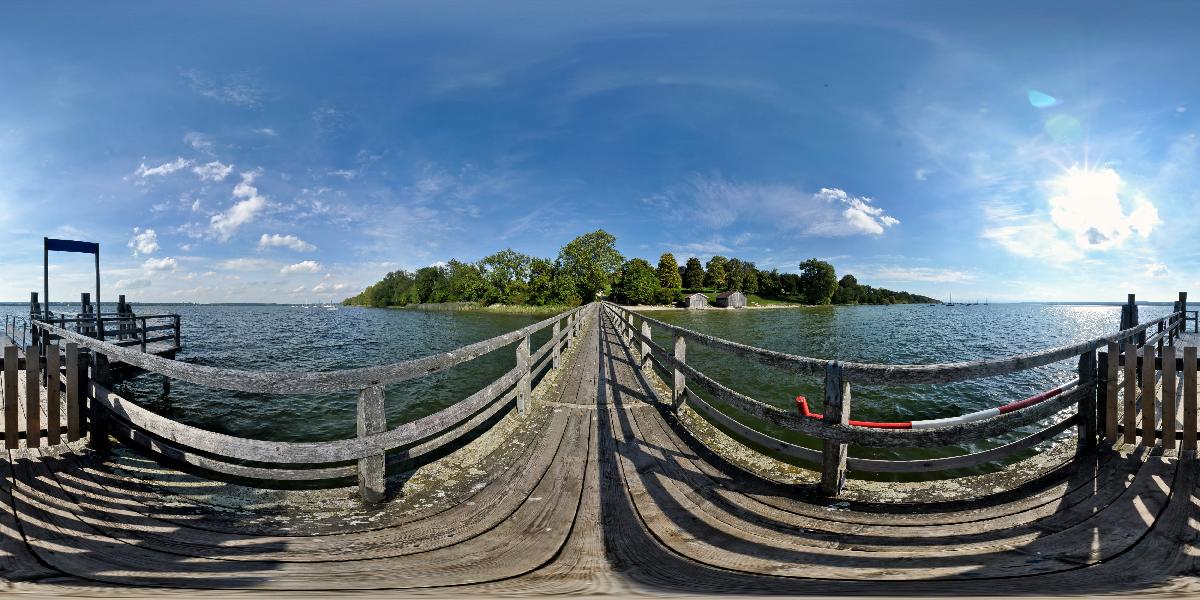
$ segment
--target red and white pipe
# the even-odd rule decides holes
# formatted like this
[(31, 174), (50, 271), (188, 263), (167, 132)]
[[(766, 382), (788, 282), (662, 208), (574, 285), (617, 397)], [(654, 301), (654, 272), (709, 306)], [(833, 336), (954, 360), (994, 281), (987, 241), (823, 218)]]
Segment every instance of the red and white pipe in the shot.
[[(1078, 385), (1080, 379), (1076, 379), (1068, 383), (1024, 399), (993, 408), (978, 411), (955, 417), (917, 421), (897, 422), (882, 422), (850, 420), (849, 424), (853, 426), (886, 429), (930, 429), (983, 420), (1029, 407), (1060, 395), (1066, 390)], [(822, 419), (824, 415), (810, 412), (805, 396), (797, 396), (795, 400), (800, 416)]]

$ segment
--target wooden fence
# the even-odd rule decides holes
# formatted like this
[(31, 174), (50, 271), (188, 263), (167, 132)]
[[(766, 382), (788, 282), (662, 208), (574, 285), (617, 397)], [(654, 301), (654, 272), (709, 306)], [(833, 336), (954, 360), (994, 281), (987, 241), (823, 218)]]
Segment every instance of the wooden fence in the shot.
[[(1174, 342), (1185, 326), (1186, 303), (1167, 316), (1082, 343), (1010, 357), (969, 362), (921, 365), (872, 364), (811, 358), (752, 347), (672, 325), (607, 302), (603, 312), (630, 343), (639, 349), (643, 368), (652, 373), (651, 365), (670, 375), (671, 399), (676, 410), (684, 404), (753, 445), (822, 466), (821, 492), (835, 497), (844, 488), (846, 471), (915, 473), (951, 470), (990, 463), (1030, 448), (1074, 428), (1082, 450), (1096, 445), (1102, 423), (1110, 439), (1119, 430), (1127, 443), (1146, 430), (1142, 443), (1153, 444), (1158, 434), (1151, 423), (1155, 417), (1155, 368), (1164, 373), (1163, 382), (1183, 372), (1184, 414), (1181, 437), (1189, 450), (1195, 443), (1195, 348), (1186, 348), (1177, 360)], [(851, 424), (851, 382), (867, 384), (940, 384), (1005, 375), (1071, 359), (1075, 359), (1078, 378), (1046, 395), (1010, 405), (1011, 411), (981, 411), (975, 420), (946, 419), (921, 422), (924, 427), (901, 429)], [(689, 365), (686, 355), (689, 343), (792, 373), (824, 379), (824, 413), (818, 419), (768, 405), (730, 388)], [(883, 460), (848, 457), (848, 446), (883, 448), (933, 448), (985, 440), (1037, 425), (1040, 429), (1018, 440), (971, 454), (922, 460)], [(741, 414), (821, 440), (820, 451), (780, 440), (740, 422)], [(1125, 365), (1124, 426), (1115, 425), (1118, 367)], [(669, 350), (657, 344), (651, 336), (656, 329), (672, 335), (673, 348)], [(724, 413), (692, 390), (704, 391), (733, 410)], [(1072, 414), (1044, 427), (1039, 423), (1066, 411)], [(1175, 420), (1174, 408), (1163, 405), (1164, 418)], [(1141, 410), (1143, 429), (1135, 429), (1133, 416)], [(1135, 369), (1142, 369), (1142, 393), (1138, 397), (1137, 378)], [(1115, 348), (1125, 350), (1118, 362)], [(1152, 360), (1157, 352), (1168, 360)]]
[[(598, 310), (594, 304), (573, 309), (518, 330), (440, 354), (391, 364), (339, 371), (306, 373), (241, 371), (179, 362), (93, 338), (55, 324), (35, 320), (34, 325), (47, 336), (66, 341), (68, 394), (75, 393), (73, 407), (85, 398), (90, 403), (87, 413), (90, 441), (102, 450), (110, 433), (134, 445), (211, 474), (265, 482), (334, 480), (358, 476), (360, 494), (365, 502), (378, 502), (384, 496), (385, 470), (389, 463), (415, 461), (463, 437), (515, 402), (517, 411), (525, 413), (532, 396), (532, 380), (545, 370), (558, 368), (560, 353), (577, 337), (582, 318)], [(90, 352), (93, 368), (100, 356), (167, 377), (223, 390), (276, 394), (357, 391), (357, 437), (325, 442), (278, 442), (250, 439), (207, 431), (166, 418), (112, 392), (94, 369), (85, 377), (69, 366), (80, 348)], [(431, 415), (388, 429), (384, 414), (384, 386), (444, 371), (516, 342), (516, 366), (474, 394)], [(550, 339), (534, 352), (530, 348), (530, 335), (551, 328)], [(58, 344), (49, 344), (46, 356), (58, 356)], [(37, 357), (37, 349), (31, 346), (29, 355)]]

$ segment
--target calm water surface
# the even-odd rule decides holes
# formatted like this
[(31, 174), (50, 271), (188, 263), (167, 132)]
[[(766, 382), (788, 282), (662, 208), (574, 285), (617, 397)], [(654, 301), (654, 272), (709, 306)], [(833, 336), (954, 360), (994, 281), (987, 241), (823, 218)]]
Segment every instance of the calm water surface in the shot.
[[(962, 361), (1010, 355), (1069, 344), (1117, 331), (1119, 306), (1075, 306), (1036, 304), (994, 304), (956, 307), (918, 305), (805, 308), (733, 311), (665, 311), (650, 313), (654, 318), (739, 342), (795, 354), (854, 361), (909, 364)], [(180, 306), (144, 306), (138, 312), (177, 312), (183, 316), (183, 361), (226, 368), (297, 371), (332, 370), (396, 362), (452, 349), (536, 322), (543, 316), (342, 307), (337, 310), (283, 306)], [(355, 433), (355, 394), (265, 395), (217, 390), (175, 381), (170, 395), (163, 395), (158, 376), (142, 376), (119, 389), (159, 413), (207, 429), (252, 438), (279, 440), (323, 440), (350, 437)], [(852, 386), (852, 415), (858, 420), (913, 420), (949, 417), (1019, 399), (1073, 379), (1074, 359), (1009, 376), (936, 386)], [(388, 419), (392, 426), (432, 413), (470, 394), (514, 366), (512, 346), (445, 372), (388, 387)], [(805, 394), (819, 410), (822, 381), (793, 375), (692, 345), (688, 361), (720, 381), (765, 402), (793, 410), (795, 395)], [(1167, 306), (1142, 306), (1143, 321), (1167, 314)], [(778, 437), (811, 443), (788, 432), (774, 431)], [(25, 306), (1, 306), (0, 312), (21, 313)], [(859, 456), (889, 456), (884, 452), (858, 451)], [(546, 332), (532, 341), (535, 348), (549, 336)], [(658, 341), (669, 348), (670, 340), (664, 336)]]

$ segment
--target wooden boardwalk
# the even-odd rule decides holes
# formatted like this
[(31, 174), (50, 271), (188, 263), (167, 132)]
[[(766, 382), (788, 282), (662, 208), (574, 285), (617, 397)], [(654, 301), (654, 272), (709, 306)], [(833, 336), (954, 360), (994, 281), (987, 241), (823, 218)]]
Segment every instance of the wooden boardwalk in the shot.
[(363, 590), (420, 595), (607, 594), (998, 595), (1195, 592), (1200, 501), (1195, 492), (1200, 460), (1177, 458), (1130, 446), (1091, 453), (1015, 489), (970, 499), (919, 505), (834, 502), (808, 486), (777, 483), (741, 468), (696, 440), (670, 409), (669, 393), (643, 373), (638, 348), (624, 342), (601, 310), (584, 321), (582, 334), (522, 416), (514, 410), (477, 439), (414, 472), (389, 477), (387, 501), (364, 506), (353, 489), (284, 492), (236, 486), (180, 472), (117, 445), (103, 457), (80, 443), (6, 450), (0, 480), (0, 572), (10, 591), (147, 593), (142, 587), (296, 591)]

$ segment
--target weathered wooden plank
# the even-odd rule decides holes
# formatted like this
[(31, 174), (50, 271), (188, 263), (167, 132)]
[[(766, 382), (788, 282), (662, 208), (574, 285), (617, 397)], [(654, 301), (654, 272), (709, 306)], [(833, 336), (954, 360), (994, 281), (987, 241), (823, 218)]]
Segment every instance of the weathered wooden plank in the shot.
[[(501, 348), (553, 324), (562, 314), (518, 330), (443, 353), (387, 365), (316, 373), (264, 371), (259, 372), (220, 368), (180, 362), (107, 343), (45, 323), (37, 322), (64, 339), (106, 355), (113, 361), (119, 361), (149, 371), (194, 384), (228, 390), (280, 394), (358, 390), (371, 385), (384, 385), (421, 377), (450, 368)], [(577, 307), (571, 311), (579, 311), (584, 307)]]
[(1197, 348), (1194, 346), (1184, 347), (1183, 392), (1184, 413), (1183, 436), (1183, 449), (1193, 451), (1197, 449)]
[(553, 346), (552, 364), (552, 368), (556, 370), (560, 367), (560, 340), (560, 321), (555, 321), (552, 330), (550, 342)]
[[(650, 353), (648, 345), (643, 341), (640, 346), (640, 367), (644, 369), (648, 365)], [(640, 325), (640, 332), (643, 339), (649, 339), (651, 336), (651, 328), (649, 322), (642, 318)]]
[(431, 437), (474, 414), (520, 380), (522, 372), (514, 368), (501, 378), (464, 400), (433, 414), (404, 424), (385, 432), (365, 437), (321, 442), (277, 442), (247, 439), (199, 429), (157, 415), (93, 382), (89, 382), (89, 389), (96, 402), (135, 427), (183, 447), (231, 459), (280, 464), (313, 464), (353, 461)]
[(531, 360), (529, 344), (529, 337), (527, 336), (519, 341), (516, 347), (516, 364), (521, 374), (518, 386), (517, 404), (519, 413), (524, 414), (529, 409), (528, 405), (531, 398)]
[[(827, 363), (824, 390), (823, 422), (830, 425), (848, 425), (850, 413), (850, 393), (849, 382), (844, 380), (841, 366), (836, 360)], [(821, 493), (830, 496), (837, 496), (844, 487), (846, 478), (846, 461), (848, 454), (848, 445), (827, 439), (823, 441), (822, 458), (822, 474), (819, 486)]]
[(1120, 403), (1119, 398), (1119, 379), (1120, 375), (1118, 363), (1120, 356), (1118, 342), (1108, 342), (1105, 365), (1106, 374), (1105, 435), (1106, 441), (1115, 442), (1118, 436), (1118, 419)]
[(36, 448), (41, 445), (41, 363), (38, 346), (30, 345), (26, 351), (26, 363), (25, 408), (27, 447)]
[(1079, 381), (1083, 383), (1092, 383), (1094, 391), (1081, 397), (1077, 412), (1080, 418), (1078, 426), (1078, 446), (1082, 449), (1092, 448), (1097, 444), (1096, 397), (1099, 388), (1097, 384), (1097, 369), (1095, 352), (1087, 352), (1080, 355), (1077, 370)]
[(701, 397), (690, 390), (685, 388), (689, 408), (703, 414), (708, 419), (731, 431), (737, 436), (748, 441), (753, 444), (781, 454), (819, 465), (822, 461), (822, 452), (783, 441), (745, 425), (721, 411), (713, 407)]
[[(1105, 346), (1108, 342), (1129, 339), (1156, 325), (1157, 321), (1152, 321), (1119, 332), (1077, 344), (997, 359), (956, 363), (924, 365), (895, 365), (842, 362), (845, 379), (860, 383), (911, 384), (945, 383), (1003, 375), (1059, 362)], [(804, 375), (823, 376), (825, 360), (772, 351), (725, 340), (666, 323), (640, 314), (654, 325), (683, 336), (689, 340), (724, 352), (751, 359), (765, 365)], [(620, 312), (626, 309), (610, 305)]]
[[(358, 397), (357, 416), (357, 432), (360, 439), (386, 431), (387, 427), (385, 411), (385, 394), (382, 386), (372, 386), (361, 391)], [(360, 496), (364, 503), (374, 504), (383, 500), (386, 489), (385, 466), (385, 454), (380, 453), (360, 458), (358, 462), (358, 480)]]
[(1163, 435), (1162, 442), (1164, 450), (1173, 450), (1176, 446), (1176, 425), (1177, 421), (1176, 406), (1177, 377), (1175, 356), (1177, 351), (1174, 346), (1164, 346), (1162, 350), (1163, 367), (1162, 374), (1162, 397), (1161, 401), (1162, 411), (1162, 420), (1161, 427)]
[(1142, 435), (1141, 446), (1153, 446), (1156, 442), (1157, 386), (1153, 359), (1155, 350), (1153, 345), (1148, 344), (1142, 347), (1143, 357), (1141, 380), (1141, 423)]
[(1133, 343), (1126, 343), (1125, 347), (1123, 414), (1123, 443), (1132, 444), (1136, 442), (1136, 436), (1135, 432), (1137, 407), (1136, 401), (1137, 397), (1137, 375), (1136, 368), (1137, 362), (1136, 358), (1137, 348)]
[(4, 359), (4, 426), (5, 446), (8, 450), (18, 448), (18, 372), (17, 345), (8, 345), (3, 347)]

